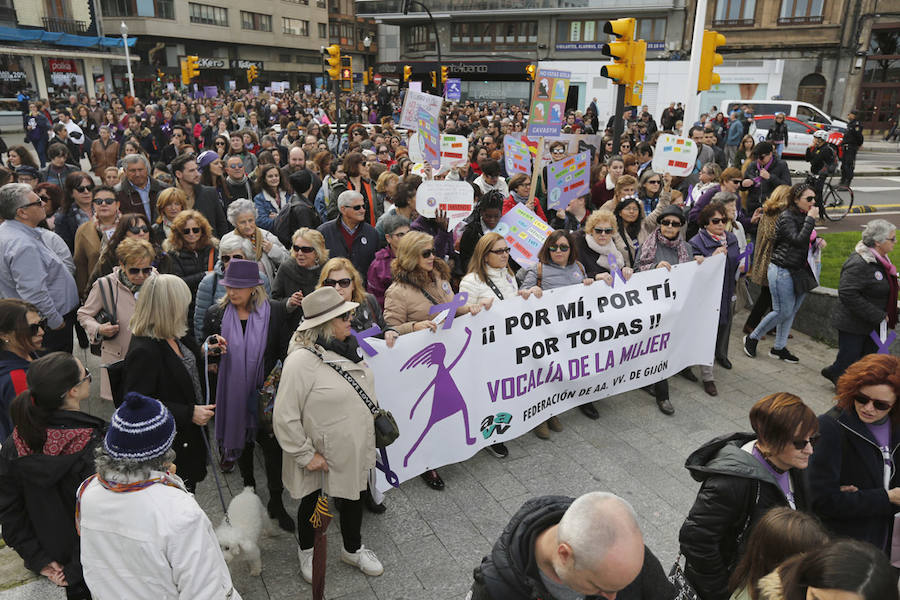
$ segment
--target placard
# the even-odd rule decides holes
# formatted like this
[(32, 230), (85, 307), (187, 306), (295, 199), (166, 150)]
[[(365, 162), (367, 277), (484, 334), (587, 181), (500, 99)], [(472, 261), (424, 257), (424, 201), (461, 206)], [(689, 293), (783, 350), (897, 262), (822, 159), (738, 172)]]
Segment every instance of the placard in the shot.
[(589, 174), (590, 152), (586, 151), (548, 165), (548, 209), (552, 211), (564, 210), (570, 202), (580, 196), (590, 193)]
[(440, 136), (436, 117), (428, 112), (424, 107), (420, 107), (418, 111), (418, 137), (422, 146), (425, 159), (436, 171), (440, 166)]
[(505, 135), (503, 139), (504, 145), (504, 155), (507, 174), (511, 175), (514, 173), (523, 173), (530, 176), (532, 172), (532, 156), (528, 145), (519, 138), (514, 137), (511, 135)]
[(500, 220), (494, 231), (504, 236), (511, 249), (511, 258), (524, 267), (531, 266), (537, 262), (537, 255), (547, 237), (552, 233), (553, 229), (523, 204), (517, 203)]
[(448, 78), (445, 83), (445, 98), (450, 101), (459, 101), (461, 98), (461, 79), (457, 78)]
[(422, 216), (428, 218), (434, 218), (438, 209), (446, 211), (449, 219), (448, 231), (450, 231), (472, 212), (474, 201), (474, 190), (471, 185), (463, 181), (427, 180), (420, 185), (416, 194), (416, 210)]
[(407, 140), (408, 158), (414, 163), (424, 162), (424, 152), (422, 143), (420, 140), (417, 132), (410, 132)]
[(452, 167), (465, 166), (468, 162), (468, 141), (466, 137), (460, 135), (440, 134), (440, 165), (442, 169), (447, 170)]
[(410, 81), (409, 83), (408, 92), (417, 92), (421, 93), (422, 89), (422, 81)]
[(651, 166), (654, 171), (660, 173), (668, 173), (674, 176), (684, 177), (690, 175), (694, 170), (698, 154), (697, 145), (691, 139), (663, 133), (659, 137), (655, 148)]
[(418, 126), (418, 116), (420, 107), (430, 114), (434, 116), (435, 121), (437, 121), (443, 101), (441, 97), (425, 93), (415, 91), (411, 89), (406, 92), (400, 118), (400, 127), (404, 127), (412, 130), (416, 130)]
[(534, 83), (527, 132), (528, 136), (556, 136), (560, 134), (564, 115), (565, 104), (567, 99), (569, 83), (571, 74), (569, 72), (550, 70), (545, 71), (538, 69)]

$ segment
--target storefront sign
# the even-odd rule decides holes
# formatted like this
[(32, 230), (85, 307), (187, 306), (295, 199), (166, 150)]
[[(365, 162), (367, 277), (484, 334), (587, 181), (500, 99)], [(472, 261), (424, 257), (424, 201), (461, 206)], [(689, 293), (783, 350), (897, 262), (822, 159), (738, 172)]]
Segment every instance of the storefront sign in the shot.
[(264, 66), (264, 61), (243, 60), (239, 60), (233, 59), (230, 62), (230, 68), (235, 69), (241, 69), (245, 70), (250, 68), (252, 66), (256, 66), (259, 71), (263, 70)]
[(26, 73), (21, 71), (0, 71), (0, 81), (23, 81), (27, 79)]
[(53, 73), (76, 73), (76, 68), (75, 61), (70, 59), (49, 59), (48, 62), (49, 70)]
[(554, 46), (557, 51), (599, 51), (604, 44), (600, 42), (566, 42), (564, 43), (558, 43)]
[(198, 60), (198, 69), (217, 70), (223, 70), (229, 68), (227, 59), (214, 58), (200, 57)]

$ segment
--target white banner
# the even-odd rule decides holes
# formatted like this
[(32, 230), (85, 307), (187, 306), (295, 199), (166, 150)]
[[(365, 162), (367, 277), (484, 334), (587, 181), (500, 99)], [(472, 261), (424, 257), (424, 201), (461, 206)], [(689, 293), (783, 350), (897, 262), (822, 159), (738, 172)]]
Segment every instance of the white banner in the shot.
[[(699, 265), (694, 261), (674, 266), (670, 272), (663, 268), (635, 274), (626, 284), (617, 276), (612, 287), (600, 281), (588, 286), (578, 284), (546, 291), (541, 299), (516, 297), (494, 302), (492, 308), (477, 315), (448, 319), (436, 334), (426, 330), (401, 336), (391, 350), (380, 340), (368, 339), (377, 354), (365, 358), (373, 370), (379, 404), (393, 413), (401, 435), (379, 458), (378, 488), (383, 490), (432, 468), (466, 460), (484, 447), (523, 435), (551, 417), (585, 403), (642, 387), (671, 376), (691, 365), (712, 364), (723, 280), (724, 256), (713, 256)], [(465, 302), (459, 293), (454, 301)]]

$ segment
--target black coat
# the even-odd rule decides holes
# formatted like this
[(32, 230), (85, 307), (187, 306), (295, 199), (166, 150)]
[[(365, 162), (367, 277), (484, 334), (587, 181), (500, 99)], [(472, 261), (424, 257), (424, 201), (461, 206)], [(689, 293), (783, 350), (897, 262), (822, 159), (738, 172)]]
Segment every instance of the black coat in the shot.
[[(267, 332), (266, 347), (264, 353), (264, 371), (267, 376), (278, 360), (282, 360), (286, 357), (288, 345), (295, 330), (285, 327), (286, 319), (286, 313), (283, 303), (272, 300), (268, 300), (270, 307), (270, 317)], [(203, 327), (203, 340), (213, 334), (221, 334), (222, 320), (225, 308), (217, 303), (206, 312)]]
[[(196, 298), (196, 293), (200, 282), (207, 272), (212, 271), (218, 259), (218, 252), (212, 245), (198, 251), (183, 249), (179, 251), (172, 251), (168, 253), (171, 259), (171, 273), (177, 275), (187, 283), (191, 291), (192, 298)], [(213, 256), (210, 262), (210, 255)]]
[[(777, 187), (781, 185), (791, 185), (791, 179), (789, 170), (787, 164), (783, 160), (773, 157), (773, 162), (769, 170), (770, 177), (767, 179), (761, 179), (759, 187), (754, 187), (748, 188), (748, 194), (746, 212), (752, 215), (756, 208), (759, 208)], [(757, 160), (753, 160), (748, 167), (744, 175), (745, 179), (754, 179), (759, 176), (759, 169)]]
[[(891, 504), (884, 486), (883, 457), (875, 438), (853, 409), (846, 411), (834, 408), (819, 417), (819, 431), (821, 437), (808, 466), (812, 509), (822, 521), (836, 536), (852, 538), (873, 544), (889, 554), (894, 517), (897, 507)], [(894, 425), (889, 446), (894, 464), (891, 471), (890, 488), (900, 486), (900, 478), (896, 466), (898, 458), (897, 451), (900, 446), (900, 427)], [(858, 487), (858, 492), (842, 492), (839, 487), (851, 485)]]
[(589, 247), (585, 238), (587, 235), (584, 230), (579, 230), (574, 235), (576, 256), (579, 262), (583, 265), (585, 272), (585, 277), (595, 279), (596, 275), (610, 272), (607, 268), (600, 266), (597, 262), (600, 257), (600, 255)]
[[(165, 340), (158, 340), (134, 335), (125, 358), (124, 393), (134, 391), (159, 400), (169, 409), (175, 420), (177, 433), (172, 447), (176, 453), (176, 464), (179, 476), (187, 482), (196, 484), (206, 477), (206, 447), (202, 438), (203, 430), (192, 422), (194, 406), (203, 399), (196, 399), (191, 377), (181, 360)], [(203, 358), (198, 345), (189, 333), (179, 340), (195, 355), (201, 387), (204, 383)]]
[(771, 263), (789, 270), (794, 271), (808, 267), (808, 253), (810, 245), (810, 238), (815, 225), (815, 219), (793, 208), (789, 208), (779, 215), (775, 228), (775, 234), (771, 259)]
[(53, 560), (62, 565), (67, 580), (73, 584), (83, 581), (78, 539), (74, 521), (76, 492), (82, 481), (94, 473), (94, 452), (104, 436), (105, 423), (100, 419), (82, 412), (58, 410), (49, 417), (50, 430), (65, 430), (66, 437), (75, 434), (73, 438), (54, 446), (56, 454), (20, 454), (12, 436), (5, 441), (0, 452), (0, 521), (4, 539), (23, 559), (27, 568), (37, 573)]
[(275, 219), (272, 231), (286, 248), (290, 249), (292, 245), (292, 236), (299, 229), (303, 227), (315, 229), (321, 225), (321, 220), (313, 205), (306, 196), (293, 194), (288, 205)]
[(854, 251), (842, 266), (838, 291), (839, 301), (832, 315), (832, 323), (837, 330), (855, 334), (867, 334), (876, 329), (885, 316), (890, 294), (889, 275), (883, 265), (872, 255), (871, 251), (860, 242)]
[(217, 190), (213, 187), (197, 184), (194, 188), (194, 209), (200, 212), (207, 220), (212, 227), (214, 234), (217, 238), (221, 238), (224, 234), (228, 233), (232, 228), (226, 218), (223, 206), (219, 200)]
[(352, 247), (347, 249), (341, 229), (343, 226), (340, 222), (341, 216), (321, 225), (317, 230), (324, 235), (326, 246), (330, 253), (331, 258), (343, 257), (349, 259), (363, 279), (364, 285), (368, 269), (375, 257), (375, 253), (380, 249), (380, 239), (377, 230), (366, 222), (358, 224), (357, 236), (353, 241)]
[[(545, 496), (528, 500), (512, 518), (493, 547), (491, 553), (483, 558), (480, 566), (475, 569), (471, 600), (527, 600), (552, 598), (542, 582), (535, 555), (535, 542), (539, 534), (558, 523), (574, 499), (563, 496)], [(665, 574), (658, 560), (645, 545), (643, 567), (637, 578), (616, 595), (617, 600), (669, 600), (673, 598), (675, 591)], [(602, 600), (602, 596), (587, 596), (585, 600)]]
[[(790, 505), (772, 474), (751, 454), (741, 447), (757, 437), (751, 433), (735, 433), (712, 440), (690, 455), (685, 465), (694, 479), (701, 482), (700, 490), (679, 534), (680, 548), (686, 559), (685, 573), (702, 600), (729, 600), (728, 581), (743, 551), (743, 546), (754, 526), (770, 508)], [(808, 508), (808, 485), (802, 471), (791, 469), (790, 474), (796, 508), (803, 511)]]

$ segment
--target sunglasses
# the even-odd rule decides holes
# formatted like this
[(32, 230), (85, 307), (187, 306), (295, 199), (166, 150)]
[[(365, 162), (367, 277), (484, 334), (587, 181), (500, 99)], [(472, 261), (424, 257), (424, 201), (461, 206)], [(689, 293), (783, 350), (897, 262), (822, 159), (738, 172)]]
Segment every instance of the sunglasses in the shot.
[(348, 288), (352, 283), (352, 278), (344, 278), (337, 280), (331, 278), (327, 278), (323, 280), (323, 286), (334, 287), (338, 286), (342, 288)]
[(292, 249), (296, 252), (308, 253), (312, 253), (315, 251), (314, 247), (310, 246), (301, 246), (294, 244), (296, 245), (292, 245)]
[(815, 200), (815, 196), (814, 194), (812, 195), (807, 195), (800, 198), (800, 200), (808, 201), (810, 202), (814, 202)]
[(727, 219), (723, 218), (715, 217), (716, 218), (711, 218), (709, 221), (710, 224), (722, 224), (727, 222)]
[(129, 232), (136, 235), (143, 233), (149, 233), (150, 231), (149, 227), (145, 225), (138, 226), (132, 226), (128, 228)]
[(229, 169), (230, 168), (235, 169), (239, 168), (243, 168), (243, 163), (231, 163), (227, 165)]
[(662, 220), (664, 221), (660, 221), (660, 225), (663, 226), (680, 228), (683, 224), (679, 221), (675, 220)]
[(435, 253), (434, 249), (427, 249), (422, 252), (422, 257), (428, 259), (426, 258), (431, 258)]
[(197, 234), (201, 233), (202, 229), (199, 227), (187, 227), (183, 229), (182, 230), (183, 234), (186, 235), (192, 234)]
[(814, 448), (821, 437), (821, 434), (814, 434), (807, 439), (793, 440), (792, 443), (796, 450), (803, 450), (806, 446), (808, 442), (811, 448)]
[(548, 247), (548, 248), (550, 252), (567, 252), (570, 250), (570, 246), (566, 245), (552, 245)]
[(222, 141), (219, 141), (215, 142), (215, 145), (220, 146), (225, 146), (226, 144), (226, 143)]
[(76, 191), (83, 193), (91, 191), (95, 188), (92, 184), (87, 186), (77, 186), (73, 188)]
[(29, 324), (29, 330), (30, 336), (34, 336), (38, 335), (39, 331), (47, 331), (47, 319), (42, 319), (37, 323)]
[(85, 381), (89, 383), (92, 382), (92, 375), (90, 371), (86, 368), (85, 369), (85, 373), (84, 377), (82, 377), (76, 385), (79, 385), (85, 382)]
[(622, 144), (621, 143), (620, 148), (629, 149), (631, 148), (630, 144)]
[(92, 202), (96, 205), (112, 205), (117, 201), (114, 197), (112, 198), (94, 198)]
[(504, 248), (488, 251), (491, 253), (499, 256), (500, 255), (509, 254), (512, 250), (508, 247)]
[(128, 275), (136, 276), (140, 274), (145, 276), (149, 276), (152, 271), (152, 267), (148, 267), (140, 268), (133, 267), (128, 269)]
[(36, 206), (40, 206), (44, 204), (46, 202), (43, 200), (39, 200), (39, 201), (28, 203), (19, 207), (20, 209), (24, 209)]
[(360, 204), (358, 205), (350, 206), (346, 207), (349, 208), (355, 211), (359, 211), (364, 209), (365, 205), (364, 204)]
[(230, 260), (235, 259), (242, 260), (246, 257), (240, 254), (236, 254), (234, 255), (221, 255), (220, 257), (223, 263), (223, 264), (227, 264)]
[(351, 321), (351, 320), (353, 316), (353, 311), (349, 311), (344, 313), (339, 317), (342, 321), (347, 322)]
[(893, 406), (893, 404), (882, 400), (873, 399), (859, 393), (854, 399), (856, 403), (862, 406), (866, 406), (871, 402), (874, 408), (879, 411), (885, 411), (890, 410)]
[(650, 180), (646, 182), (646, 184), (655, 185), (660, 185), (662, 181), (658, 180)]

